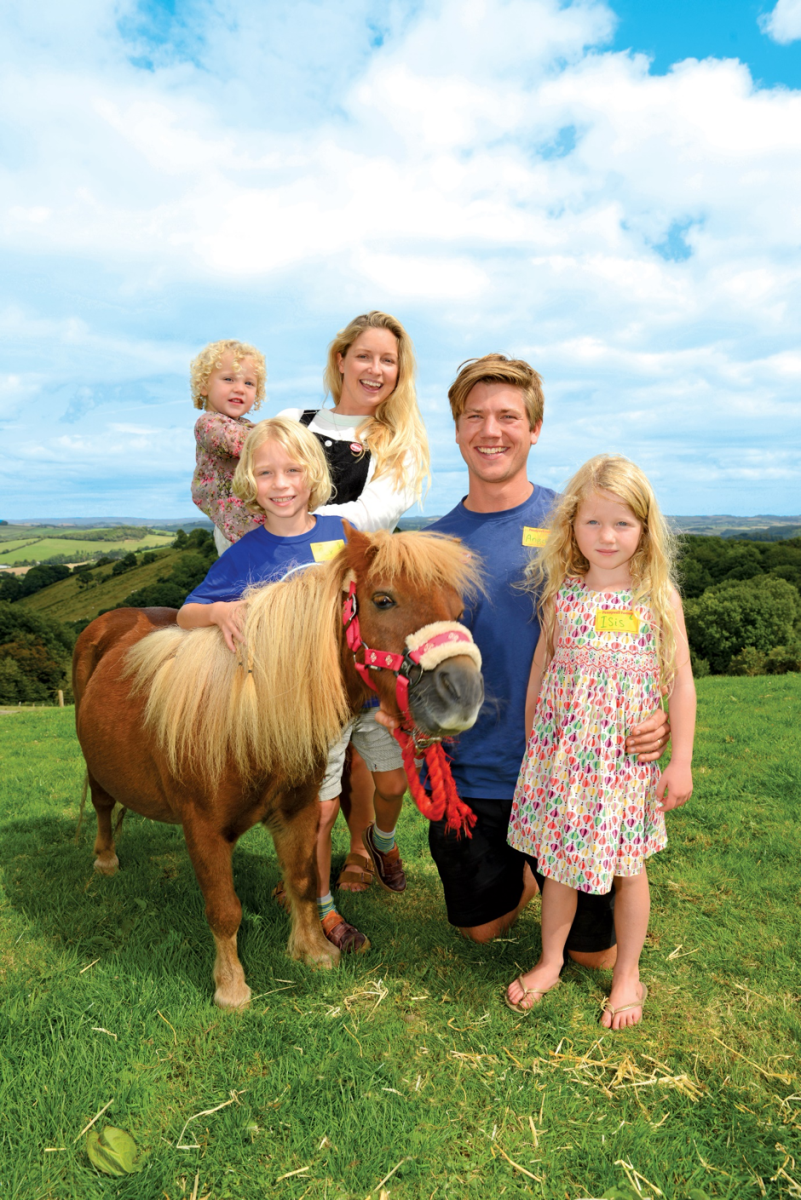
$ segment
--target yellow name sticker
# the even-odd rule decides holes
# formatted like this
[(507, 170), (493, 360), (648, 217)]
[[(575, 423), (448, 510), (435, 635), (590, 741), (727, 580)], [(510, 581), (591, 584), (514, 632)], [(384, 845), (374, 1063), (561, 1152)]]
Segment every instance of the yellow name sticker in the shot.
[(310, 546), (315, 563), (320, 563), (328, 561), (334, 558), (345, 545), (344, 540), (332, 540), (323, 542), (311, 543)]
[(640, 627), (639, 620), (632, 610), (598, 610), (595, 616), (595, 631), (599, 633), (606, 632), (624, 632), (638, 635)]
[(546, 529), (531, 527), (523, 527), (522, 545), (526, 547), (540, 548), (545, 546), (550, 531)]

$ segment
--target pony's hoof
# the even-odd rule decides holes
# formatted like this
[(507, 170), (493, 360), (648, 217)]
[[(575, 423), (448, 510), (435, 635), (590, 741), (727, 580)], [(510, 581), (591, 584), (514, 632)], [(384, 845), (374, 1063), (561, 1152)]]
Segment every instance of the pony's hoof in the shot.
[(96, 859), (93, 865), (94, 871), (100, 874), (111, 876), (115, 874), (119, 866), (119, 860), (116, 854), (111, 854), (99, 855)]
[(333, 969), (339, 965), (340, 957), (340, 951), (325, 940), (322, 946), (316, 945), (312, 948), (289, 947), (289, 953), (292, 958), (303, 963), (308, 966), (326, 969)]
[(251, 998), (251, 989), (246, 983), (236, 987), (217, 987), (214, 996), (214, 1004), (218, 1007), (225, 1010), (240, 1010), (245, 1008), (249, 1005)]

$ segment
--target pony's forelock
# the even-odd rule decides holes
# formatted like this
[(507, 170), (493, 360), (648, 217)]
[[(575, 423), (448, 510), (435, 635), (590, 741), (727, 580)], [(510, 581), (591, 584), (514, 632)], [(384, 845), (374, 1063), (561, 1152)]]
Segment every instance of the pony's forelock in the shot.
[(391, 534), (385, 530), (370, 535), (366, 551), (360, 534), (351, 539), (342, 555), (347, 569), (364, 576), (368, 585), (379, 579), (389, 584), (401, 577), (415, 587), (424, 588), (450, 587), (466, 599), (483, 590), (483, 575), (480, 563), (457, 539), (429, 531)]

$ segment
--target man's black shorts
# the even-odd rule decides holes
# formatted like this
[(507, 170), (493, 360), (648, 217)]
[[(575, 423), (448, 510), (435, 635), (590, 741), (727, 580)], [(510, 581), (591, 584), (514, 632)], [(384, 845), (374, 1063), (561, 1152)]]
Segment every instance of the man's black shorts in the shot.
[[(470, 797), (465, 799), (478, 818), (470, 838), (463, 836), (457, 839), (454, 833), (446, 830), (445, 822), (431, 822), (429, 828), (429, 847), (443, 884), (449, 923), (460, 928), (476, 927), (497, 919), (514, 910), (519, 904), (523, 888), (523, 871), (527, 860), (542, 888), (543, 877), (536, 868), (536, 860), (512, 848), (506, 840), (512, 800), (478, 799)], [(602, 896), (579, 892), (576, 915), (567, 940), (566, 949), (582, 952), (595, 952), (607, 949), (615, 944), (613, 919), (614, 891)]]

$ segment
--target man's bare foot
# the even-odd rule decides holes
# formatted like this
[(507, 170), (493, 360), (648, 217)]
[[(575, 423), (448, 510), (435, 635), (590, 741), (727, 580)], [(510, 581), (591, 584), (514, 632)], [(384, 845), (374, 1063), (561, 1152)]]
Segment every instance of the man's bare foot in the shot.
[(515, 979), (506, 990), (505, 1001), (508, 1006), (517, 1012), (526, 1013), (542, 1001), (545, 995), (559, 984), (560, 969), (538, 963), (531, 971)]
[(641, 1023), (643, 1014), (643, 1007), (647, 999), (648, 993), (647, 987), (637, 979), (628, 979), (620, 982), (614, 981), (611, 993), (605, 1004), (604, 1011), (601, 1018), (601, 1026), (614, 1031)]

